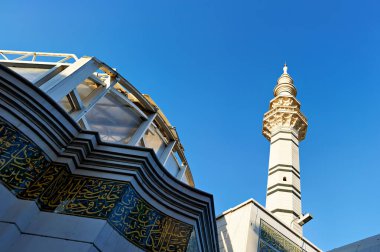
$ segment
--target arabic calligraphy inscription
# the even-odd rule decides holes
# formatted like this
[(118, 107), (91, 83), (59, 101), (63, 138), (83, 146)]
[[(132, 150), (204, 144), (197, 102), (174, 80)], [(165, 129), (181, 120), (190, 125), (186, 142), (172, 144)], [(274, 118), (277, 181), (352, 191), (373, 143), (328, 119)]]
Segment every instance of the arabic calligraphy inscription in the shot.
[(4, 184), (19, 198), (36, 201), (41, 210), (53, 212), (107, 220), (117, 231), (132, 243), (148, 251), (186, 251), (193, 228), (193, 226), (182, 222), (163, 213), (154, 208), (139, 195), (129, 182), (93, 177), (72, 174), (67, 166), (50, 162), (39, 147), (16, 129), (8, 124), (0, 118), (0, 181)]

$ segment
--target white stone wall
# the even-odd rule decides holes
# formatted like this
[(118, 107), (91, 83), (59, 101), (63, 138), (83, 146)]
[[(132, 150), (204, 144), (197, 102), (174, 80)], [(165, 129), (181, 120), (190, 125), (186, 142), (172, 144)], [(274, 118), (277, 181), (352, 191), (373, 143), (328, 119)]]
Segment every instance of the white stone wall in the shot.
[(301, 216), (302, 212), (301, 199), (301, 189), (299, 173), (300, 169), (299, 162), (299, 142), (294, 132), (293, 132), (288, 129), (279, 129), (280, 131), (275, 132), (271, 140), (269, 164), (269, 171), (267, 188), (266, 207), (269, 211), (273, 211), (273, 214), (287, 224), (291, 226), (298, 232), (302, 234), (302, 228), (296, 221), (297, 216), (295, 215)]
[(233, 211), (226, 215), (217, 222), (220, 252), (239, 251), (245, 251), (248, 241), (248, 235), (243, 235), (248, 233), (249, 226), (249, 222), (246, 221), (250, 219), (251, 207), (248, 205), (242, 207), (239, 211)]
[(255, 252), (259, 251), (260, 222), (263, 220), (298, 246), (308, 252), (313, 252), (322, 251), (306, 239), (294, 231), (288, 226), (273, 215), (262, 206), (252, 199), (251, 199), (235, 207), (224, 212), (224, 213), (217, 217), (217, 222), (220, 252)]

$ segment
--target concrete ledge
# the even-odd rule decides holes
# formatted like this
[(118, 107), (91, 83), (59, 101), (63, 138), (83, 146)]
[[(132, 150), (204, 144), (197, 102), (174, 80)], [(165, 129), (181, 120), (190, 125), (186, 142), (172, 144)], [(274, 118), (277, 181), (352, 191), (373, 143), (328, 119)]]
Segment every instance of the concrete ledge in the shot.
[[(0, 221), (16, 224), (20, 230), (24, 230), (28, 225), (31, 220), (40, 212), (35, 202), (26, 200), (17, 199), (8, 189), (1, 185), (0, 188), (0, 201), (5, 205), (3, 209), (1, 209)], [(9, 191), (7, 193), (3, 191)]]
[(45, 212), (40, 212), (30, 223), (26, 229), (22, 231), (29, 234), (47, 236), (49, 236), (58, 238), (79, 241), (82, 242), (93, 242), (101, 231), (106, 223), (106, 220), (88, 218)]
[(107, 223), (102, 230), (97, 238), (94, 243), (97, 248), (101, 251), (108, 252), (116, 252), (120, 251), (137, 252), (141, 252), (145, 251), (137, 247), (124, 238)]
[(1, 200), (0, 209), (0, 218), (7, 210), (16, 200), (16, 198), (5, 186), (0, 183), (0, 202)]
[(60, 239), (54, 239), (56, 238), (28, 235), (24, 234), (6, 251), (11, 252), (21, 252), (19, 251), (27, 252), (53, 252), (51, 251), (58, 252), (73, 252), (71, 251), (79, 252), (83, 252), (94, 251), (92, 244), (73, 241)]
[(11, 223), (6, 223), (0, 222), (0, 242), (1, 246), (0, 247), (0, 251), (9, 251), (9, 249), (13, 243), (14, 244), (18, 239), (19, 241), (20, 237), (21, 234), (16, 225)]

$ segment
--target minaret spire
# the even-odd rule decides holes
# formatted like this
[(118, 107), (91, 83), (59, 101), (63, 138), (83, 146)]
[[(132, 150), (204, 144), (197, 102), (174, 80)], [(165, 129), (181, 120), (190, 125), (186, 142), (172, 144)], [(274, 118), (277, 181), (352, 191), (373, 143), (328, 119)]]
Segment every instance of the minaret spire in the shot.
[(283, 74), (287, 74), (288, 67), (287, 66), (286, 61), (283, 68)]
[(299, 153), (299, 142), (305, 138), (307, 127), (307, 120), (300, 110), (300, 103), (296, 98), (297, 92), (292, 79), (288, 72), (288, 68), (285, 62), (283, 69), (283, 74), (280, 76), (274, 89), (274, 97), (270, 102), (270, 107), (268, 112), (264, 114), (263, 125), (263, 134), (270, 142), (270, 151), (268, 181), (266, 203), (266, 208), (270, 211), (280, 220), (286, 224), (295, 231), (302, 234), (302, 227), (299, 220), (302, 218), (301, 195), (300, 176)]

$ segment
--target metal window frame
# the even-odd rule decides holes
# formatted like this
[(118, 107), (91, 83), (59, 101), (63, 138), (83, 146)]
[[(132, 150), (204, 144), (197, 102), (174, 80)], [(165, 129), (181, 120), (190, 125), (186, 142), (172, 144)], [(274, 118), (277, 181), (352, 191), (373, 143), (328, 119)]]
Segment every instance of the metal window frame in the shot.
[[(85, 116), (94, 106), (98, 101), (108, 93), (112, 93), (114, 95), (137, 113), (144, 120), (126, 144), (133, 145), (137, 145), (151, 125), (156, 122), (160, 129), (159, 132), (166, 145), (164, 151), (159, 158), (164, 165), (172, 152), (180, 170), (177, 176), (179, 176), (181, 180), (189, 167), (176, 131), (167, 121), (156, 105), (146, 98), (127, 80), (122, 76), (118, 72), (96, 58), (86, 56), (79, 58), (75, 54), (52, 53), (0, 50), (0, 56), (5, 59), (0, 59), (0, 63), (9, 67), (40, 68), (50, 69), (46, 73), (33, 82), (58, 103), (64, 96), (68, 96), (69, 100), (73, 107), (73, 111), (69, 113), (73, 118), (77, 122), (81, 121), (86, 128), (90, 129)], [(76, 88), (86, 79), (89, 79), (99, 86), (89, 96), (82, 100)], [(142, 109), (126, 96), (113, 87), (118, 84), (135, 98), (138, 102)], [(36, 60), (45, 57), (57, 59), (55, 62)], [(176, 152), (181, 160), (177, 160), (177, 156), (173, 154)], [(12, 59), (8, 56), (19, 55)], [(72, 63), (67, 62), (71, 59), (75, 61)], [(106, 74), (99, 74), (99, 70)], [(104, 82), (102, 77), (107, 77)]]

